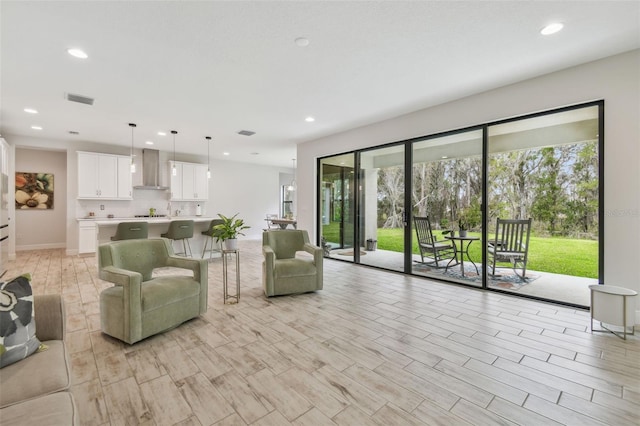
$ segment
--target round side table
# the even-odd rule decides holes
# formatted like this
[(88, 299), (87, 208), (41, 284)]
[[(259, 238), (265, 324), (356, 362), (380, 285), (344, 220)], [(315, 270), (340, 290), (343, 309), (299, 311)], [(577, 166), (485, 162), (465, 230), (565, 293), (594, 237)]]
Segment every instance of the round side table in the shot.
[[(608, 331), (621, 338), (626, 339), (628, 327), (631, 327), (631, 335), (635, 334), (635, 313), (633, 297), (637, 295), (636, 291), (627, 288), (608, 285), (590, 285), (591, 311), (591, 331), (602, 332)], [(609, 325), (623, 326), (623, 331), (622, 335), (604, 326), (603, 322)], [(594, 319), (600, 322), (601, 330), (593, 330), (593, 324)]]

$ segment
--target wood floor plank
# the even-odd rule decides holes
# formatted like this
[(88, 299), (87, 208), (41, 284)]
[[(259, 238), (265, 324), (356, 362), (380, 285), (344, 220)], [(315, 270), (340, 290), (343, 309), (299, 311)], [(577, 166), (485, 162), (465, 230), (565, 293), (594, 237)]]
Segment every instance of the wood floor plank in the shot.
[(637, 413), (631, 416), (624, 412), (625, 411), (609, 407), (604, 407), (591, 401), (587, 401), (569, 394), (563, 394), (559, 400), (558, 405), (562, 406), (593, 418), (606, 424), (613, 425), (617, 425), (621, 426), (626, 425), (632, 426), (637, 425), (640, 418)]
[(560, 423), (536, 413), (532, 411), (498, 397), (497, 397), (488, 405), (488, 410), (503, 418), (513, 422), (516, 424), (525, 426), (528, 425), (532, 426), (551, 425), (559, 425)]
[(471, 358), (464, 366), (466, 368), (523, 391), (524, 392), (535, 395), (552, 402), (556, 403), (562, 392), (557, 389), (504, 370), (498, 367), (481, 362)]
[(375, 369), (374, 371), (388, 380), (416, 393), (424, 399), (428, 399), (432, 402), (430, 405), (436, 405), (443, 408), (444, 410), (448, 410), (458, 401), (459, 397), (445, 388), (437, 385), (428, 380), (425, 380), (391, 363), (385, 363)]
[(117, 425), (121, 424), (140, 425), (154, 425), (151, 413), (143, 400), (137, 383), (133, 377), (123, 380), (103, 387), (106, 405), (108, 410), (111, 423)]
[(274, 407), (248, 384), (249, 383), (235, 371), (230, 371), (212, 380), (212, 383), (221, 394), (246, 423), (251, 424), (274, 410)]
[(627, 374), (609, 371), (605, 371), (604, 369), (584, 363), (572, 360), (568, 360), (564, 358), (552, 355), (547, 363), (565, 368), (566, 370), (573, 371), (601, 380), (607, 383), (610, 379), (623, 386), (636, 391), (640, 391), (640, 381), (637, 377)]
[(215, 351), (223, 357), (228, 364), (229, 364), (244, 377), (255, 373), (267, 367), (262, 362), (248, 350), (233, 343), (229, 343), (229, 344), (217, 347)]
[(537, 382), (560, 391), (569, 393), (582, 398), (586, 400), (590, 400), (593, 394), (593, 389), (587, 386), (582, 385), (570, 380), (563, 379), (554, 375), (526, 365), (499, 358), (493, 365), (498, 368), (517, 375), (532, 381)]
[(376, 372), (358, 364), (356, 364), (344, 370), (344, 374), (373, 391), (390, 403), (395, 405), (406, 412), (412, 412), (424, 399), (421, 395), (391, 381)]
[(490, 425), (513, 426), (516, 424), (488, 410), (484, 410), (474, 404), (469, 402), (464, 399), (460, 399), (452, 409), (451, 412), (455, 415), (474, 425)]
[(314, 408), (310, 410), (301, 416), (294, 420), (291, 424), (295, 426), (334, 426), (337, 424), (328, 417), (326, 416), (319, 410)]
[(381, 426), (376, 422), (366, 413), (361, 410), (355, 406), (350, 405), (331, 419), (336, 423), (341, 426), (352, 426), (356, 425), (361, 426)]
[(99, 380), (95, 379), (71, 386), (71, 391), (75, 400), (78, 411), (79, 420), (81, 425), (101, 425), (109, 422), (109, 415), (104, 396), (104, 392)]
[(178, 389), (180, 393), (190, 406), (193, 413), (201, 424), (206, 425), (212, 424), (221, 420), (235, 413), (233, 409), (222, 396), (216, 388), (201, 372), (192, 376), (185, 378), (178, 383)]
[[(433, 368), (458, 379), (466, 382), (473, 386), (477, 387), (502, 398), (515, 404), (520, 405), (524, 402), (527, 396), (527, 392), (518, 389), (510, 385), (501, 382), (492, 378), (476, 372), (468, 368), (459, 366), (448, 361), (443, 360)], [(474, 362), (472, 359), (470, 362)]]
[(593, 418), (572, 410), (549, 402), (535, 396), (531, 395), (524, 404), (524, 408), (540, 413), (540, 412), (544, 412), (545, 416), (559, 423), (569, 425), (586, 425), (603, 426), (606, 424), (593, 419)]
[(406, 370), (425, 380), (430, 382), (444, 389), (481, 407), (486, 408), (495, 395), (478, 387), (471, 385), (467, 382), (445, 373), (437, 369), (429, 367), (416, 361), (404, 368)]
[(365, 386), (355, 381), (341, 372), (327, 365), (312, 373), (314, 377), (329, 387), (335, 393), (346, 399), (350, 402), (369, 415), (371, 415), (383, 406), (386, 402), (383, 398)]
[(423, 426), (425, 423), (418, 418), (391, 403), (388, 403), (375, 413), (371, 418), (380, 425), (409, 426)]
[(281, 380), (313, 404), (315, 410), (319, 411), (328, 418), (331, 418), (337, 414), (349, 405), (348, 400), (341, 395), (337, 394), (325, 384), (305, 371), (294, 367), (293, 369), (280, 375)]
[(120, 351), (116, 352), (110, 353), (100, 353), (95, 356), (99, 376), (103, 386), (120, 381), (133, 376), (133, 372), (130, 368), (124, 353)]
[(341, 371), (354, 364), (355, 360), (354, 360), (335, 349), (335, 347), (327, 342), (319, 342), (312, 339), (308, 339), (298, 344), (299, 348), (311, 354), (314, 354), (319, 360), (328, 365), (330, 365), (334, 368)]
[(146, 382), (139, 385), (142, 396), (145, 403), (152, 415), (154, 421), (158, 426), (171, 425), (189, 418), (192, 414), (191, 409), (178, 390), (175, 384), (167, 374), (160, 377)]
[(448, 340), (461, 344), (472, 352), (468, 352), (471, 357), (481, 360), (480, 358), (473, 349), (493, 355), (497, 357), (501, 357), (518, 363), (524, 355), (499, 346), (469, 337), (455, 333), (448, 338)]
[(264, 369), (245, 378), (250, 386), (258, 392), (279, 412), (290, 422), (313, 408), (312, 404), (293, 388), (287, 385), (277, 376), (267, 369)]
[(432, 401), (426, 400), (411, 413), (416, 417), (422, 420), (425, 424), (435, 426), (470, 426), (472, 424), (435, 404)]
[(207, 345), (203, 345), (189, 350), (188, 349), (187, 353), (191, 359), (198, 368), (200, 372), (204, 374), (209, 379), (213, 379), (229, 371), (233, 370), (233, 368), (225, 359), (225, 358)]
[(543, 362), (530, 358), (526, 357), (522, 360), (521, 364), (538, 370), (579, 384), (606, 392), (616, 396), (622, 396), (622, 385), (611, 383), (601, 379), (556, 365), (547, 362)]

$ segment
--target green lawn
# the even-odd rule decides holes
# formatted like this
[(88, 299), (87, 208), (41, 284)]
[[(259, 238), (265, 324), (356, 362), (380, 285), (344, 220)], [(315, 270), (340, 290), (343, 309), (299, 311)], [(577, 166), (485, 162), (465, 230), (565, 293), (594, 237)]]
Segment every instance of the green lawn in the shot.
[[(592, 278), (598, 278), (598, 241), (562, 238), (558, 237), (546, 238), (531, 236), (527, 269), (538, 271)], [(384, 250), (403, 252), (403, 233), (401, 229), (383, 229), (379, 228), (377, 232), (377, 248)], [(338, 233), (337, 224), (323, 226), (323, 235), (330, 241), (338, 241)], [(477, 263), (481, 263), (482, 255), (481, 250), (483, 245), (478, 242), (473, 242), (469, 249), (472, 260)], [(419, 254), (414, 233), (412, 237), (414, 254)], [(439, 239), (444, 239), (439, 231), (435, 231), (434, 235)], [(471, 232), (467, 235), (480, 237), (479, 233)]]

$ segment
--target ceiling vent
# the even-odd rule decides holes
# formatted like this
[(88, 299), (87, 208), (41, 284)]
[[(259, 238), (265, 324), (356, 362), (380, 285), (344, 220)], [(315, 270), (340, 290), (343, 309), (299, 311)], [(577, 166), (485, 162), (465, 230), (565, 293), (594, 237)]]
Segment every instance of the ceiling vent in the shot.
[(238, 132), (239, 135), (250, 136), (255, 134), (255, 132), (246, 130), (242, 130)]
[(68, 93), (66, 93), (65, 96), (67, 100), (88, 105), (93, 105), (94, 101), (94, 99), (92, 98), (80, 95)]

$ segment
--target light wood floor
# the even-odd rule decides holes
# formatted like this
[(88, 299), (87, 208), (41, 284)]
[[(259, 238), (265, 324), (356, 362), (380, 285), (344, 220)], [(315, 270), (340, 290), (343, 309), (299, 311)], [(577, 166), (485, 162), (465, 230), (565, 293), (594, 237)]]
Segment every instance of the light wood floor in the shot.
[(626, 342), (610, 334), (589, 333), (589, 312), (450, 285), (330, 260), (325, 262), (325, 289), (318, 293), (266, 299), (261, 290), (261, 253), (257, 240), (241, 242), (242, 291), (240, 305), (222, 305), (221, 259), (209, 263), (209, 312), (168, 332), (130, 346), (101, 334), (99, 320), (99, 292), (110, 285), (98, 279), (94, 257), (66, 257), (61, 250), (19, 252), (8, 274), (31, 271), (36, 294), (63, 293), (67, 310), (67, 342), (72, 364), (72, 389), (83, 425), (130, 424), (165, 425), (368, 425), (467, 424), (482, 425), (503, 424), (638, 425), (640, 409), (640, 340), (638, 334)]

